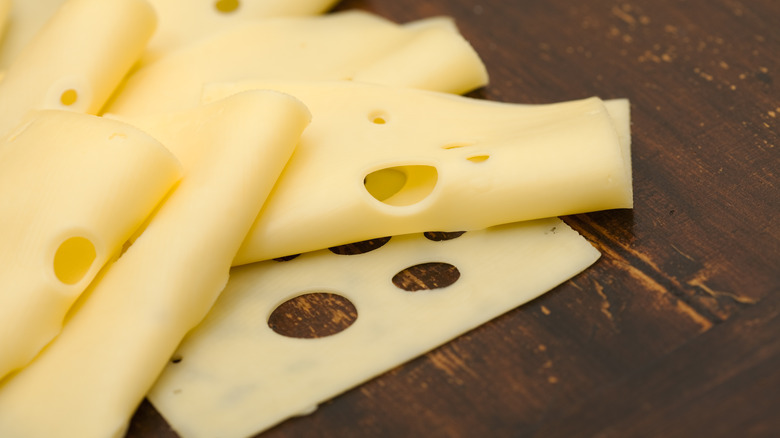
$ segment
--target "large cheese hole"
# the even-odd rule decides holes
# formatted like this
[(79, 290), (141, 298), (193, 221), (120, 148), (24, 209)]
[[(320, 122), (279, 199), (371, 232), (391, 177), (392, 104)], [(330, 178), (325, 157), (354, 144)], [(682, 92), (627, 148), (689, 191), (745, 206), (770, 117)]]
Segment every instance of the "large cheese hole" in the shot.
[(363, 254), (377, 249), (385, 245), (392, 237), (384, 237), (382, 238), (372, 239), (359, 242), (336, 246), (328, 248), (332, 253), (339, 255), (352, 255)]
[(239, 0), (220, 0), (215, 3), (215, 7), (219, 12), (224, 13), (229, 13), (233, 12), (239, 8), (240, 4)]
[(74, 89), (68, 89), (61, 94), (60, 99), (61, 103), (65, 106), (70, 106), (76, 103), (78, 99), (78, 92)]
[(350, 300), (338, 294), (322, 292), (314, 292), (301, 295), (286, 301), (277, 307), (270, 315), (268, 321), (268, 326), (277, 333), (287, 337), (311, 339), (329, 336), (339, 333), (352, 325), (357, 318), (357, 310)]
[(437, 262), (433, 262), (415, 265), (407, 268), (397, 273), (392, 279), (393, 284), (400, 289), (411, 292), (444, 288), (453, 284), (460, 278), (460, 273), (457, 267), (447, 263)]
[(407, 165), (386, 168), (375, 171), (367, 175), (364, 179), (364, 185), (369, 194), (379, 201), (392, 206), (409, 206), (422, 201), (432, 193), (438, 181), (438, 173), (435, 167), (424, 165)]
[(71, 237), (66, 240), (60, 245), (55, 254), (54, 259), (53, 266), (55, 274), (60, 281), (66, 284), (75, 284), (82, 280), (92, 265), (96, 257), (96, 250), (91, 241), (83, 237)]

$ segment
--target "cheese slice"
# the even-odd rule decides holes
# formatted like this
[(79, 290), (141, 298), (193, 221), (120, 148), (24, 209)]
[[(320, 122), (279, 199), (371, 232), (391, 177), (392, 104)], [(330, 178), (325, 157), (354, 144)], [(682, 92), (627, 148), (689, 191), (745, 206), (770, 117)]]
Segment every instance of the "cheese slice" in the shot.
[(66, 0), (0, 0), (0, 10), (3, 4), (9, 7), (5, 31), (0, 34), (0, 70), (4, 69), (10, 65), (16, 57), (43, 27), (48, 20), (54, 15), (57, 10)]
[(185, 334), (202, 319), (226, 284), (232, 258), (310, 118), (309, 113), (300, 102), (288, 96), (271, 92), (249, 92), (211, 105), (145, 123), (149, 132), (166, 144), (182, 163), (186, 173), (180, 183), (156, 213), (143, 233), (86, 293), (86, 299), (80, 300), (59, 336), (29, 365), (0, 384), (0, 437), (41, 437), (70, 436), (83, 438), (121, 436), (132, 414)]
[[(368, 82), (389, 80), (398, 85), (421, 85), (436, 87), (436, 91), (463, 92), (484, 85), (487, 80), (486, 69), (472, 48), (452, 25), (446, 25), (439, 21), (418, 26), (400, 26), (377, 16), (363, 12), (350, 11), (315, 17), (274, 18), (245, 24), (192, 44), (141, 69), (131, 75), (106, 112), (126, 117), (191, 108), (199, 103), (203, 85), (208, 82), (254, 79), (349, 79), (356, 77)], [(447, 71), (447, 79), (438, 80), (442, 71)], [(394, 78), (388, 68), (398, 70), (398, 77)]]
[(149, 63), (180, 47), (216, 32), (244, 22), (269, 17), (312, 15), (324, 12), (333, 6), (338, 0), (149, 0), (157, 13), (160, 27), (150, 42), (142, 61), (143, 65)]
[[(5, 33), (5, 28), (12, 4), (11, 5), (11, 0), (0, 0), (0, 44), (2, 44)], [(0, 70), (2, 67), (0, 64)]]
[(0, 267), (0, 350), (0, 378), (29, 362), (60, 330), (66, 312), (106, 262), (120, 251), (124, 242), (144, 221), (181, 175), (181, 169), (176, 159), (154, 139), (132, 127), (119, 122), (70, 112), (49, 110), (30, 114), (26, 123), (8, 138), (0, 141)]
[(206, 101), (246, 89), (265, 88), (287, 92), (303, 100), (315, 116), (234, 262), (238, 265), (373, 238), (431, 230), (472, 230), (509, 222), (632, 206), (627, 100), (609, 105), (619, 117), (614, 118), (599, 98), (539, 106), (497, 103), (434, 92), (347, 82), (254, 81), (238, 83), (208, 85), (204, 95)]
[(93, 114), (97, 113), (135, 61), (139, 58), (155, 27), (154, 11), (145, 0), (70, 0), (58, 10), (54, 16), (24, 49), (6, 71), (0, 85), (0, 137), (6, 133), (20, 122), (26, 112), (36, 109), (64, 109)]
[[(270, 427), (289, 417), (311, 412), (319, 403), (428, 351), (549, 290), (585, 269), (599, 257), (599, 253), (584, 239), (558, 219), (552, 218), (468, 232), (453, 240), (433, 242), (420, 235), (397, 236), (378, 249), (360, 255), (337, 255), (328, 250), (308, 253), (287, 262), (270, 261), (234, 268), (229, 284), (205, 320), (188, 335), (147, 397), (181, 437), (247, 437)], [(268, 327), (268, 317), (280, 303), (303, 294), (322, 291), (346, 297), (357, 309), (357, 320), (344, 331), (327, 337), (304, 339), (281, 336)], [(398, 288), (391, 280), (401, 270), (424, 263), (446, 263), (457, 268), (461, 277), (448, 287), (411, 292)]]

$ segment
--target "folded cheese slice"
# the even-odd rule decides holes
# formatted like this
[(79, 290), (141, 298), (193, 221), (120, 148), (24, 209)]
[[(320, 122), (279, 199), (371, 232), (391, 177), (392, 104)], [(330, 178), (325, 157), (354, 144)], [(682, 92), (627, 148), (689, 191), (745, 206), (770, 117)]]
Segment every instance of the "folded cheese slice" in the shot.
[(79, 438), (121, 436), (132, 414), (185, 334), (202, 319), (226, 284), (231, 262), (242, 240), (311, 116), (300, 102), (286, 95), (272, 92), (250, 92), (183, 113), (144, 122), (144, 127), (168, 146), (183, 164), (185, 174), (180, 183), (158, 210), (143, 232), (126, 251), (90, 288), (74, 309), (60, 335), (29, 365), (0, 385), (0, 436), (19, 437), (71, 436)]
[(0, 4), (4, 3), (9, 7), (6, 28), (0, 38), (0, 72), (8, 67), (21, 51), (43, 27), (48, 20), (54, 15), (57, 10), (66, 0), (0, 0)]
[[(291, 416), (311, 412), (318, 404), (434, 348), (538, 296), (587, 268), (600, 254), (583, 238), (556, 217), (469, 232), (453, 240), (431, 241), (420, 235), (393, 236), (383, 247), (359, 255), (339, 255), (326, 250), (306, 254), (287, 262), (270, 261), (234, 268), (230, 282), (205, 320), (186, 338), (149, 394), (149, 400), (183, 438), (212, 437), (235, 438), (251, 436)], [(346, 297), (357, 310), (357, 320), (343, 332), (315, 339), (304, 339), (281, 336), (269, 327), (268, 318), (279, 304), (302, 294), (326, 292)], [(429, 263), (446, 263), (456, 269), (460, 276), (447, 287), (409, 292), (396, 286), (392, 279), (407, 268)]]
[(269, 17), (314, 15), (324, 12), (334, 5), (339, 0), (185, 0), (149, 0), (158, 15), (159, 25), (158, 30), (150, 42), (142, 60), (142, 64), (147, 64), (182, 46), (189, 44), (203, 37), (247, 21)]
[(116, 121), (63, 111), (49, 110), (29, 114), (27, 122), (0, 143), (0, 282), (0, 378), (29, 362), (59, 331), (67, 311), (107, 261), (118, 254), (124, 244), (181, 176), (181, 169), (177, 160), (153, 138), (135, 128)]
[(6, 71), (0, 85), (0, 137), (16, 126), (28, 111), (36, 109), (64, 109), (93, 114), (98, 112), (133, 64), (140, 56), (156, 25), (154, 11), (145, 0), (68, 0), (22, 51)]
[(598, 98), (547, 105), (524, 105), (489, 102), (441, 93), (348, 82), (254, 81), (231, 84), (210, 84), (203, 99), (219, 98), (244, 89), (265, 88), (287, 92), (303, 100), (315, 116), (234, 262), (238, 265), (373, 238), (431, 230), (455, 231), (480, 229), (498, 224), (607, 209), (632, 207), (632, 192), (627, 101), (616, 101), (607, 106)]
[[(203, 85), (208, 82), (254, 79), (351, 79), (356, 77), (369, 82), (389, 81), (395, 85), (428, 86), (438, 91), (463, 92), (483, 85), (488, 81), (485, 67), (473, 49), (446, 19), (426, 20), (420, 25), (401, 26), (369, 13), (350, 11), (323, 16), (275, 18), (245, 24), (192, 44), (141, 69), (132, 74), (105, 112), (130, 117), (152, 113), (179, 110), (196, 106), (199, 102)], [(442, 72), (447, 72), (447, 79), (439, 80)]]

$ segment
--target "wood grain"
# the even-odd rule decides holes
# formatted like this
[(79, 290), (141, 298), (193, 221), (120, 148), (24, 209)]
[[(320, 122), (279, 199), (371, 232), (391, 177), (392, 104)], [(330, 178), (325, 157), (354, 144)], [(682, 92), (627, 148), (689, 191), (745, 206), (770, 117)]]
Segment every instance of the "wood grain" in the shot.
[[(780, 437), (780, 353), (778, 315), (780, 284), (780, 211), (777, 185), (780, 100), (775, 79), (780, 71), (780, 2), (773, 0), (670, 0), (573, 2), (565, 0), (445, 0), (411, 1), (345, 0), (338, 9), (361, 8), (401, 22), (437, 15), (450, 15), (483, 58), (491, 76), (491, 85), (470, 94), (476, 98), (519, 103), (545, 103), (595, 96), (631, 99), (635, 209), (564, 217), (605, 255), (595, 266), (550, 293), (321, 406), (315, 414), (290, 420), (264, 433), (261, 437), (438, 436), (467, 437), (649, 436)], [(176, 436), (149, 404), (142, 405), (131, 425), (128, 437)]]

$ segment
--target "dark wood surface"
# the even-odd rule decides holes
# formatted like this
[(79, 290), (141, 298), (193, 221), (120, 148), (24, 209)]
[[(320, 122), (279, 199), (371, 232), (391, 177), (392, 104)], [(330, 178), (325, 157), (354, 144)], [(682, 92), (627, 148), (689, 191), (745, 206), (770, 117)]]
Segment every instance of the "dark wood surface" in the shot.
[[(320, 406), (314, 414), (290, 420), (260, 435), (264, 437), (431, 436), (474, 437), (780, 437), (780, 213), (778, 192), (780, 97), (774, 80), (780, 80), (780, 0), (587, 0), (436, 0), (416, 1), (345, 0), (338, 9), (361, 8), (401, 22), (437, 15), (450, 15), (483, 58), (491, 77), (491, 84), (471, 95), (491, 100), (522, 103), (545, 103), (595, 96), (631, 99), (635, 208), (630, 211), (608, 211), (563, 218), (604, 253), (597, 265), (542, 297)], [(129, 437), (176, 436), (147, 402), (143, 404), (132, 421)]]

